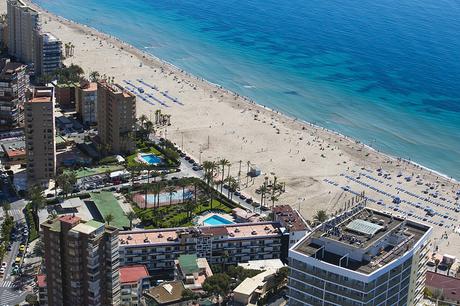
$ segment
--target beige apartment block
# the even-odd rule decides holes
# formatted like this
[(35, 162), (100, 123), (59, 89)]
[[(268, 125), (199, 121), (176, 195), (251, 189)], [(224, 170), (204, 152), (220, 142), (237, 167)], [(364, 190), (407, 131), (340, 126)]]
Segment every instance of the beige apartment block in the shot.
[(8, 44), (9, 54), (25, 64), (31, 64), (35, 62), (36, 56), (36, 40), (41, 27), (39, 19), (39, 12), (29, 7), (23, 2), (20, 0), (8, 0), (7, 3), (8, 27)]
[(132, 152), (135, 148), (135, 144), (133, 136), (136, 117), (136, 99), (134, 95), (127, 91), (120, 85), (102, 81), (97, 83), (97, 107), (98, 129), (98, 135), (103, 148), (106, 152), (116, 154)]
[(27, 170), (28, 186), (38, 185), (47, 186), (49, 181), (55, 177), (56, 169), (56, 156), (55, 133), (54, 107), (53, 88), (47, 87), (34, 87), (33, 96), (25, 104), (25, 130), (26, 142)]
[(41, 224), (45, 249), (46, 286), (47, 306), (75, 306), (120, 305), (120, 285), (118, 243), (118, 231), (115, 227), (106, 226), (102, 223), (92, 220), (84, 223), (79, 217), (68, 215), (52, 220), (48, 220)]
[(89, 126), (97, 124), (97, 83), (91, 82), (86, 81), (81, 83), (79, 87), (76, 88), (75, 95), (76, 109), (77, 113), (81, 120), (83, 124)]

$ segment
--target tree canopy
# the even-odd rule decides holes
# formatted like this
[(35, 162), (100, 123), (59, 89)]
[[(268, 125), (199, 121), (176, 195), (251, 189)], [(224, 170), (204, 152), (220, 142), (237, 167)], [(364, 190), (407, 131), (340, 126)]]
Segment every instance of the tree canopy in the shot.
[(69, 65), (71, 66), (66, 67), (62, 67), (60, 68), (55, 70), (54, 74), (58, 84), (65, 84), (79, 82), (82, 78), (84, 71), (80, 66), (73, 64)]
[(218, 273), (206, 279), (203, 285), (203, 288), (207, 293), (212, 294), (216, 294), (224, 296), (227, 294), (230, 289), (230, 284), (231, 280), (229, 276), (227, 274), (219, 273)]

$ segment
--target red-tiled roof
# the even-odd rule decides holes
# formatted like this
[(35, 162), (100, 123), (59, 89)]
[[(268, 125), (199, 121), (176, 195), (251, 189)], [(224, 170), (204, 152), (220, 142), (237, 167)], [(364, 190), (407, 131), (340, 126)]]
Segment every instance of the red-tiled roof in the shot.
[(26, 154), (26, 153), (25, 149), (16, 149), (12, 150), (8, 149), (6, 152), (8, 158), (11, 158), (19, 156), (25, 156)]
[(282, 224), (282, 225), (290, 230), (295, 231), (300, 231), (309, 229), (297, 212), (291, 206), (287, 205), (279, 205), (272, 208), (274, 214), (276, 214), (277, 218)]
[(460, 279), (453, 277), (440, 274), (429, 271), (427, 271), (425, 285), (429, 287), (441, 289), (443, 290), (443, 295), (446, 300), (453, 301), (460, 301)]
[(143, 265), (136, 265), (134, 266), (130, 266), (122, 267), (119, 269), (120, 273), (120, 283), (122, 284), (131, 283), (135, 283), (139, 281), (141, 279), (149, 276), (149, 274), (145, 266)]
[(37, 281), (38, 287), (42, 288), (45, 287), (46, 287), (46, 275), (44, 274), (40, 274), (38, 275), (37, 276)]
[(65, 215), (63, 216), (62, 216), (58, 219), (62, 222), (64, 222), (72, 225), (77, 223), (82, 219), (76, 216), (69, 215)]

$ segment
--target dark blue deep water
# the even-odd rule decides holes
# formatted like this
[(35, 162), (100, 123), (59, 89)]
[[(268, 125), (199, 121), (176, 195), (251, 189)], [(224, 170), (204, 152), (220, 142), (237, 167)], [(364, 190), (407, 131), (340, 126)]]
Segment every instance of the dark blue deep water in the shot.
[(259, 103), (351, 136), (390, 154), (410, 159), (435, 170), (460, 179), (460, 1), (453, 0), (242, 0), (35, 0), (39, 5), (57, 14), (116, 36), (130, 43), (197, 75), (254, 99)]

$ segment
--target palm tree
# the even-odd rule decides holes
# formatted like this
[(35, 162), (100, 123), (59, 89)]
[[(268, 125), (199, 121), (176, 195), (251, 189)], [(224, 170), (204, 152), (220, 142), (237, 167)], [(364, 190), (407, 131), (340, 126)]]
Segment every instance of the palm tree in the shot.
[(176, 188), (173, 186), (167, 186), (169, 187), (165, 188), (165, 192), (169, 193), (169, 201), (170, 199), (169, 203), (171, 207), (172, 204), (172, 198), (175, 193), (177, 193)]
[(132, 167), (128, 167), (127, 170), (130, 174), (131, 178), (131, 182), (132, 186), (134, 184), (134, 180), (136, 176), (140, 173), (139, 167), (135, 166), (130, 166)]
[(145, 132), (148, 140), (149, 138), (150, 140), (150, 135), (155, 132), (154, 128), (154, 124), (150, 121), (146, 121), (145, 124), (144, 129), (145, 127)]
[(142, 189), (144, 192), (144, 209), (147, 209), (147, 199), (148, 193), (152, 188), (153, 187), (148, 184), (144, 184), (143, 186), (142, 184)]
[(136, 218), (136, 214), (132, 211), (130, 211), (125, 214), (125, 215), (129, 221), (130, 223), (130, 229), (132, 229), (132, 223), (135, 218)]
[(43, 190), (38, 186), (35, 186), (31, 187), (28, 194), (28, 198), (30, 202), (31, 207), (31, 211), (34, 224), (36, 230), (39, 232), (39, 222), (38, 211), (45, 206), (46, 201), (44, 196), (43, 194)]
[(11, 204), (7, 201), (2, 201), (2, 206), (6, 216), (7, 218), (9, 215), (9, 211), (11, 208)]
[[(55, 180), (57, 186), (61, 187), (62, 191), (64, 195), (64, 198), (66, 198), (68, 194), (72, 192), (75, 185), (77, 181), (77, 177), (76, 172), (72, 171), (70, 172), (62, 173), (57, 176)], [(54, 189), (57, 191), (57, 188)]]
[(111, 223), (114, 219), (114, 216), (113, 215), (109, 213), (109, 214), (106, 215), (105, 220), (108, 226), (109, 224), (110, 226), (110, 221)]
[(146, 115), (144, 114), (142, 114), (139, 118), (141, 128), (142, 127), (144, 127), (144, 123), (147, 122), (148, 119)]
[[(156, 208), (157, 198), (159, 203), (159, 195), (161, 192), (161, 184), (154, 184), (151, 189), (152, 192), (154, 196), (153, 207)], [(159, 207), (159, 204), (158, 205)]]
[(196, 179), (193, 180), (194, 190), (194, 202), (196, 206), (197, 203), (197, 183)]
[(185, 203), (185, 208), (187, 212), (187, 218), (190, 219), (193, 215), (193, 211), (195, 207), (195, 205), (192, 200), (188, 199)]
[(234, 192), (238, 186), (238, 184), (235, 178), (231, 176), (228, 176), (225, 180), (226, 184), (228, 185), (227, 194), (227, 198), (231, 198), (231, 194), (233, 194), (232, 189)]
[(222, 175), (221, 180), (221, 185), (220, 192), (222, 193), (224, 181), (225, 174), (224, 176), (225, 168), (225, 167), (230, 165), (230, 162), (226, 159), (222, 159), (218, 161), (218, 166), (219, 164), (222, 168), (222, 172), (221, 175)]
[(53, 80), (53, 76), (50, 74), (42, 74), (44, 75), (40, 76), (39, 81), (40, 84), (45, 86), (46, 85), (52, 81)]
[(435, 262), (435, 273), (437, 273), (438, 267), (440, 263), (440, 259), (436, 258), (434, 262)]
[(264, 203), (265, 195), (268, 190), (265, 184), (263, 184), (259, 189), (261, 196), (261, 203), (260, 201), (261, 207), (265, 204)]
[(53, 220), (57, 218), (58, 216), (58, 215), (54, 210), (48, 215), (48, 219), (51, 220)]
[(450, 271), (452, 267), (453, 263), (449, 263), (447, 266), (447, 274), (445, 275), (449, 276), (450, 275)]
[(315, 222), (315, 223), (319, 224), (325, 222), (328, 218), (328, 216), (325, 210), (319, 210), (315, 215), (313, 218)]
[(185, 187), (189, 186), (188, 185), (187, 179), (185, 178), (180, 180), (179, 180), (176, 185), (177, 185), (177, 186), (182, 188), (182, 203), (185, 203)]
[(92, 71), (91, 73), (90, 71), (89, 78), (91, 82), (97, 82), (100, 78), (100, 73), (97, 71)]
[(275, 205), (275, 202), (279, 200), (277, 196), (273, 195), (270, 197), (270, 199), (272, 202), (272, 209)]
[(161, 112), (162, 111), (158, 109), (158, 110), (155, 111), (155, 124), (156, 124), (158, 125), (160, 121)]

